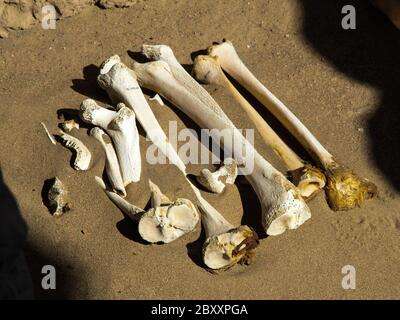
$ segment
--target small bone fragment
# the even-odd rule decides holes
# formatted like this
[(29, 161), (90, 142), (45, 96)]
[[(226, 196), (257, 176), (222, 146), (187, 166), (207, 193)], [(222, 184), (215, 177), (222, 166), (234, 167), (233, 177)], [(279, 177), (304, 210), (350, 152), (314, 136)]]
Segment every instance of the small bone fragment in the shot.
[(206, 169), (201, 170), (200, 176), (197, 177), (197, 181), (204, 187), (210, 191), (216, 193), (221, 193), (225, 188), (225, 184), (219, 178), (226, 177), (226, 184), (232, 184), (234, 183), (238, 173), (237, 164), (235, 160), (231, 158), (224, 159), (224, 163), (219, 169), (212, 173), (210, 170)]
[(79, 122), (78, 124), (75, 120), (71, 119), (72, 120), (67, 120), (65, 121), (61, 124), (62, 128), (65, 132), (71, 132), (75, 127), (75, 129), (79, 129)]
[(39, 123), (41, 124), (45, 131), (47, 136), (51, 142), (52, 144), (56, 145), (56, 141), (53, 135), (51, 134), (50, 133), (47, 128), (45, 124), (43, 122)]
[(111, 143), (105, 143), (103, 136), (107, 134), (99, 127), (95, 127), (90, 130), (90, 135), (99, 141), (104, 151), (106, 157), (105, 166), (106, 173), (112, 189), (114, 192), (119, 193), (124, 197), (126, 196), (126, 192), (123, 181), (119, 165), (117, 156), (113, 146)]
[(59, 133), (64, 145), (68, 148), (74, 151), (75, 151), (75, 159), (73, 165), (74, 169), (78, 170), (79, 171), (84, 171), (88, 169), (90, 164), (91, 158), (91, 154), (88, 148), (78, 139), (60, 130)]
[(67, 191), (64, 186), (62, 182), (57, 178), (59, 177), (56, 177), (52, 179), (53, 181), (51, 186), (48, 192), (48, 205), (49, 211), (54, 215), (52, 216), (57, 216), (57, 217), (62, 215), (70, 210), (70, 207), (66, 200), (67, 195)]

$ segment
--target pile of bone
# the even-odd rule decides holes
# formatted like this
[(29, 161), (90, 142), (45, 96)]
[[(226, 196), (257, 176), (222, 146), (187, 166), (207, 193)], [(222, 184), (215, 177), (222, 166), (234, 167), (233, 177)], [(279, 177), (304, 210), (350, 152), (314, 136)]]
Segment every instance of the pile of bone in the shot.
[[(325, 188), (327, 201), (333, 210), (348, 210), (360, 205), (365, 199), (370, 198), (376, 193), (376, 186), (367, 180), (359, 177), (349, 169), (338, 163), (297, 117), (254, 76), (240, 59), (231, 42), (225, 41), (210, 47), (207, 55), (200, 55), (194, 60), (193, 79), (177, 61), (170, 47), (163, 45), (143, 45), (142, 52), (151, 62), (145, 63), (134, 62), (131, 69), (121, 62), (118, 56), (112, 56), (103, 63), (98, 78), (98, 83), (108, 94), (115, 107), (113, 111), (99, 106), (94, 100), (88, 99), (83, 101), (80, 107), (80, 119), (93, 126), (89, 134), (100, 143), (106, 156), (105, 168), (107, 182), (96, 176), (96, 181), (115, 205), (137, 223), (139, 233), (143, 239), (151, 243), (168, 243), (194, 230), (198, 222), (200, 213), (206, 236), (202, 254), (205, 265), (212, 270), (224, 270), (238, 263), (248, 263), (258, 243), (258, 236), (248, 225), (234, 226), (203, 198), (198, 188), (187, 178), (186, 167), (164, 133), (139, 87), (150, 89), (174, 105), (191, 118), (202, 128), (224, 130), (233, 138), (224, 140), (222, 148), (235, 155), (233, 159), (226, 159), (221, 167), (215, 172), (203, 169), (197, 181), (212, 192), (221, 193), (225, 187), (225, 183), (234, 183), (239, 168), (237, 164), (246, 163), (252, 156), (253, 170), (245, 176), (258, 196), (262, 210), (260, 218), (267, 235), (279, 235), (289, 229), (296, 229), (312, 216), (306, 203), (320, 190)], [(171, 162), (179, 168), (196, 197), (195, 204), (186, 199), (171, 200), (163, 194), (157, 185), (149, 181), (151, 193), (151, 209), (146, 212), (125, 200), (127, 185), (140, 180), (141, 166), (138, 131), (136, 125), (136, 118), (149, 138)], [(276, 169), (254, 149), (253, 145), (246, 140), (218, 104), (197, 81), (222, 86), (229, 91), (249, 117), (265, 143), (273, 149), (287, 167), (287, 174), (283, 174)], [(227, 78), (225, 71), (264, 105), (302, 145), (314, 161), (314, 165), (305, 162), (283, 141)], [(87, 170), (90, 162), (90, 151), (79, 140), (62, 131), (60, 137), (66, 146), (76, 151), (74, 166), (76, 170)], [(55, 215), (61, 215), (69, 206), (62, 201), (61, 182), (56, 180), (50, 196)], [(244, 155), (233, 152), (233, 143), (239, 141), (249, 151)], [(64, 124), (64, 131), (68, 131), (77, 124), (70, 122)], [(217, 137), (212, 136), (216, 143), (221, 143)]]

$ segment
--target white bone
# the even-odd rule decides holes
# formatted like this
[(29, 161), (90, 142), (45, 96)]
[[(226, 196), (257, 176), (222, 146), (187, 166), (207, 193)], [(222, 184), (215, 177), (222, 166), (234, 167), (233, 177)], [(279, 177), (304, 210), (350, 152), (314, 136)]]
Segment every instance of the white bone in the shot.
[[(114, 192), (108, 191), (104, 182), (101, 178), (95, 177), (97, 182), (116, 206), (122, 210), (129, 218), (138, 223), (138, 229), (139, 233), (143, 239), (151, 243), (169, 243), (194, 230), (199, 220), (199, 216), (195, 207), (192, 202), (186, 199), (179, 198), (172, 202), (161, 192), (157, 185), (149, 181), (150, 186), (152, 193), (152, 204), (156, 205), (145, 212), (141, 209), (131, 204)], [(154, 203), (154, 198), (158, 199)]]
[(66, 198), (68, 193), (64, 185), (59, 179), (58, 177), (55, 177), (52, 182), (52, 184), (48, 192), (48, 206), (50, 211), (53, 215), (54, 216), (58, 217), (62, 215), (70, 210), (70, 207), (68, 203)]
[[(241, 134), (220, 108), (204, 104), (197, 96), (186, 90), (173, 76), (168, 64), (162, 61), (156, 61), (144, 64), (134, 63), (133, 68), (141, 85), (158, 93), (176, 106), (196, 122), (200, 127), (224, 131), (224, 149), (233, 154), (233, 145), (237, 143), (243, 143), (243, 150), (250, 150), (244, 155), (235, 155), (235, 160), (241, 163), (247, 163), (247, 160), (254, 160), (254, 169), (247, 177), (257, 194), (262, 206), (262, 223), (268, 235), (279, 235), (287, 229), (296, 229), (312, 216), (310, 211), (300, 194), (299, 190), (268, 162), (258, 154), (254, 148)], [(215, 139), (215, 143), (220, 143), (219, 139)]]
[(282, 140), (261, 116), (240, 93), (232, 84), (222, 71), (218, 58), (210, 56), (200, 55), (194, 61), (193, 70), (193, 74), (196, 79), (201, 82), (225, 87), (232, 95), (249, 117), (255, 125), (263, 140), (266, 144), (272, 148), (285, 164), (288, 170), (289, 175), (295, 178), (294, 183), (299, 187), (302, 197), (306, 199), (311, 198), (320, 190), (325, 186), (325, 176), (318, 169), (308, 165)]
[(75, 122), (75, 120), (71, 119), (72, 120), (67, 120), (62, 123), (62, 129), (66, 132), (70, 132), (74, 129), (79, 129), (79, 123)]
[(164, 103), (161, 97), (157, 94), (156, 94), (152, 97), (148, 99), (151, 101), (155, 100), (156, 101), (162, 106), (164, 106)]
[(105, 168), (107, 176), (113, 191), (120, 194), (124, 197), (126, 196), (126, 192), (123, 181), (119, 165), (117, 156), (113, 146), (111, 143), (106, 143), (103, 138), (103, 135), (107, 135), (104, 131), (98, 127), (93, 127), (90, 132), (90, 135), (99, 141), (105, 153), (106, 158), (105, 163)]
[(75, 159), (73, 165), (74, 169), (84, 171), (88, 169), (90, 164), (91, 158), (91, 154), (88, 148), (78, 139), (77, 138), (65, 133), (62, 131), (60, 131), (60, 136), (65, 146), (75, 151)]
[(210, 191), (216, 193), (221, 193), (225, 188), (225, 184), (219, 179), (222, 177), (226, 177), (226, 184), (232, 184), (234, 183), (238, 173), (237, 165), (236, 161), (230, 158), (224, 159), (224, 164), (217, 170), (213, 173), (206, 169), (201, 170), (200, 176), (197, 177), (197, 180), (199, 183)]
[[(150, 107), (144, 97), (140, 89), (132, 90), (126, 88), (138, 87), (135, 73), (120, 62), (119, 57), (113, 56), (105, 61), (102, 65), (101, 74), (98, 78), (99, 84), (108, 92), (109, 96), (124, 102), (135, 111), (139, 121), (149, 137), (153, 142), (168, 158), (170, 162), (177, 166), (184, 175), (188, 183), (195, 194), (202, 213), (202, 219), (206, 226), (206, 233), (213, 234), (219, 230), (222, 232), (226, 231), (225, 219), (216, 209), (203, 198), (197, 187), (195, 187), (187, 177), (186, 171), (186, 167), (169, 141), (154, 115)], [(237, 255), (231, 259), (225, 264), (230, 266), (236, 263), (244, 261), (254, 247), (249, 248), (245, 248)], [(231, 244), (226, 242), (221, 245), (227, 247), (221, 249), (225, 251), (232, 251)], [(157, 135), (153, 134), (155, 129)]]
[(324, 171), (327, 177), (327, 189), (326, 187), (328, 201), (332, 209), (337, 210), (347, 210), (360, 205), (364, 200), (372, 197), (376, 194), (377, 190), (376, 186), (368, 180), (358, 176), (346, 167), (338, 163), (335, 159), (322, 145), (301, 121), (275, 96), (254, 76), (241, 60), (231, 42), (226, 40), (225, 42), (212, 46), (207, 50), (211, 56), (218, 57), (220, 65), (230, 75), (251, 93), (282, 123), (303, 146)]
[(80, 106), (81, 111), (80, 115), (83, 121), (100, 127), (108, 133), (112, 140), (115, 148), (119, 163), (124, 185), (125, 186), (132, 182), (136, 182), (140, 180), (141, 168), (141, 160), (139, 140), (139, 134), (136, 126), (135, 115), (132, 110), (128, 109), (127, 107), (121, 106), (117, 112), (100, 107), (93, 99), (85, 99)]

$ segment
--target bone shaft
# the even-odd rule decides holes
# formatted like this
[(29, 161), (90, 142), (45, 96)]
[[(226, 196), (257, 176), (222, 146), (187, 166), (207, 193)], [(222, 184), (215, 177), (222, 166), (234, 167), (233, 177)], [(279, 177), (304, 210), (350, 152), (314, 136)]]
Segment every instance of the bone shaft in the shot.
[(231, 61), (225, 62), (222, 58), (220, 61), (222, 68), (252, 94), (274, 115), (303, 146), (307, 150), (314, 160), (320, 163), (324, 166), (329, 166), (332, 160), (332, 156), (321, 144), (315, 137), (295, 115), (276, 97), (255, 77), (239, 58), (237, 62), (231, 64)]
[(141, 92), (136, 94), (128, 91), (123, 94), (124, 103), (135, 112), (137, 118), (140, 123), (151, 141), (156, 145), (167, 158), (183, 172), (185, 172), (186, 168), (173, 146), (168, 142), (168, 139), (154, 115), (149, 105)]
[(112, 144), (102, 142), (103, 148), (106, 156), (106, 160), (105, 164), (106, 172), (112, 188), (119, 191), (125, 191), (119, 189), (123, 188), (123, 182), (117, 157), (117, 156), (113, 147)]
[(198, 201), (199, 206), (203, 209), (204, 214), (209, 214), (220, 215), (217, 210), (210, 205), (201, 195), (200, 191), (195, 187), (187, 177), (186, 171), (186, 167), (174, 148), (169, 142), (163, 130), (159, 124), (146, 100), (142, 94), (135, 94), (128, 91), (123, 94), (124, 103), (134, 111), (138, 120), (149, 137), (152, 142), (164, 153), (171, 163), (177, 166), (178, 168), (184, 175), (194, 192)]
[[(157, 77), (149, 78), (141, 75), (140, 65), (138, 68), (137, 74), (141, 85), (157, 92), (176, 106), (202, 127), (211, 129), (224, 130), (224, 149), (232, 155), (238, 163), (247, 163), (247, 161), (254, 161), (254, 168), (246, 177), (252, 185), (254, 190), (259, 193), (260, 200), (268, 202), (268, 193), (284, 192), (294, 187), (286, 178), (267, 161), (259, 155), (254, 148), (242, 135), (234, 126), (230, 120), (226, 121), (226, 116), (218, 117), (219, 112), (225, 115), (221, 108), (216, 112), (211, 108), (203, 104), (200, 100), (193, 96), (186, 90), (171, 76), (161, 74)], [(245, 154), (234, 152), (234, 144), (236, 149), (240, 143), (242, 150), (246, 150)], [(216, 137), (212, 135), (214, 142), (219, 144), (220, 140)]]
[(228, 231), (235, 227), (227, 221), (222, 215), (203, 198), (198, 188), (192, 184), (192, 183), (186, 176), (186, 179), (194, 192), (199, 203), (201, 208), (202, 220), (205, 227), (206, 236), (207, 238), (211, 236), (220, 234)]
[(250, 104), (239, 92), (227, 78), (224, 74), (222, 74), (224, 85), (230, 92), (238, 102), (242, 108), (253, 122), (254, 123), (264, 142), (271, 147), (274, 151), (282, 160), (285, 164), (288, 170), (292, 171), (303, 167), (304, 165), (302, 161), (298, 156), (276, 133), (261, 116)]
[(118, 208), (124, 213), (132, 220), (134, 221), (138, 221), (138, 213), (142, 212), (143, 211), (139, 208), (133, 205), (115, 193), (109, 191), (105, 191), (107, 195)]

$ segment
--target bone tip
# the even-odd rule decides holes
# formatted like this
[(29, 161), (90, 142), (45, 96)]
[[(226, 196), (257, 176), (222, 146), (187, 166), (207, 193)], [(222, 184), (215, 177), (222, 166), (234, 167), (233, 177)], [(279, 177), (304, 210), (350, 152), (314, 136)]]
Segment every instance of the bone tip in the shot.
[(207, 239), (203, 247), (203, 261), (209, 268), (215, 271), (224, 271), (238, 264), (250, 264), (251, 260), (255, 255), (254, 251), (259, 243), (258, 237), (254, 230), (245, 225), (242, 225), (237, 228), (232, 229), (227, 232)]
[(118, 55), (114, 55), (110, 57), (103, 62), (100, 67), (100, 75), (102, 75), (108, 73), (114, 65), (115, 65), (122, 62), (119, 56)]
[(101, 128), (97, 127), (93, 127), (90, 131), (89, 133), (90, 135), (91, 136), (97, 139), (101, 139), (103, 134), (104, 134), (104, 132)]
[(106, 187), (105, 183), (102, 178), (101, 178), (97, 176), (94, 177), (96, 182), (105, 192), (106, 189)]
[(211, 171), (207, 169), (203, 169), (202, 171), (201, 169), (200, 175), (196, 178), (198, 182), (199, 183), (208, 190), (214, 193), (220, 194), (224, 190), (225, 186)]
[(92, 112), (95, 110), (100, 108), (97, 104), (93, 99), (86, 99), (81, 103), (80, 108), (80, 117), (85, 121), (91, 121), (92, 117)]
[(162, 56), (167, 55), (172, 53), (172, 49), (169, 46), (165, 45), (151, 45), (143, 44), (141, 48), (141, 51), (143, 55), (144, 55), (149, 59), (153, 60), (157, 60), (161, 58)]
[(215, 56), (218, 56), (218, 51), (223, 50), (229, 49), (230, 50), (235, 50), (232, 42), (231, 41), (224, 38), (222, 41), (223, 42), (214, 42), (207, 50), (208, 54)]
[(327, 183), (326, 192), (329, 206), (335, 211), (343, 211), (352, 209), (356, 207), (360, 207), (363, 202), (376, 196), (378, 192), (378, 189), (376, 185), (367, 179), (360, 177), (351, 170), (341, 166), (337, 168), (327, 171)]

